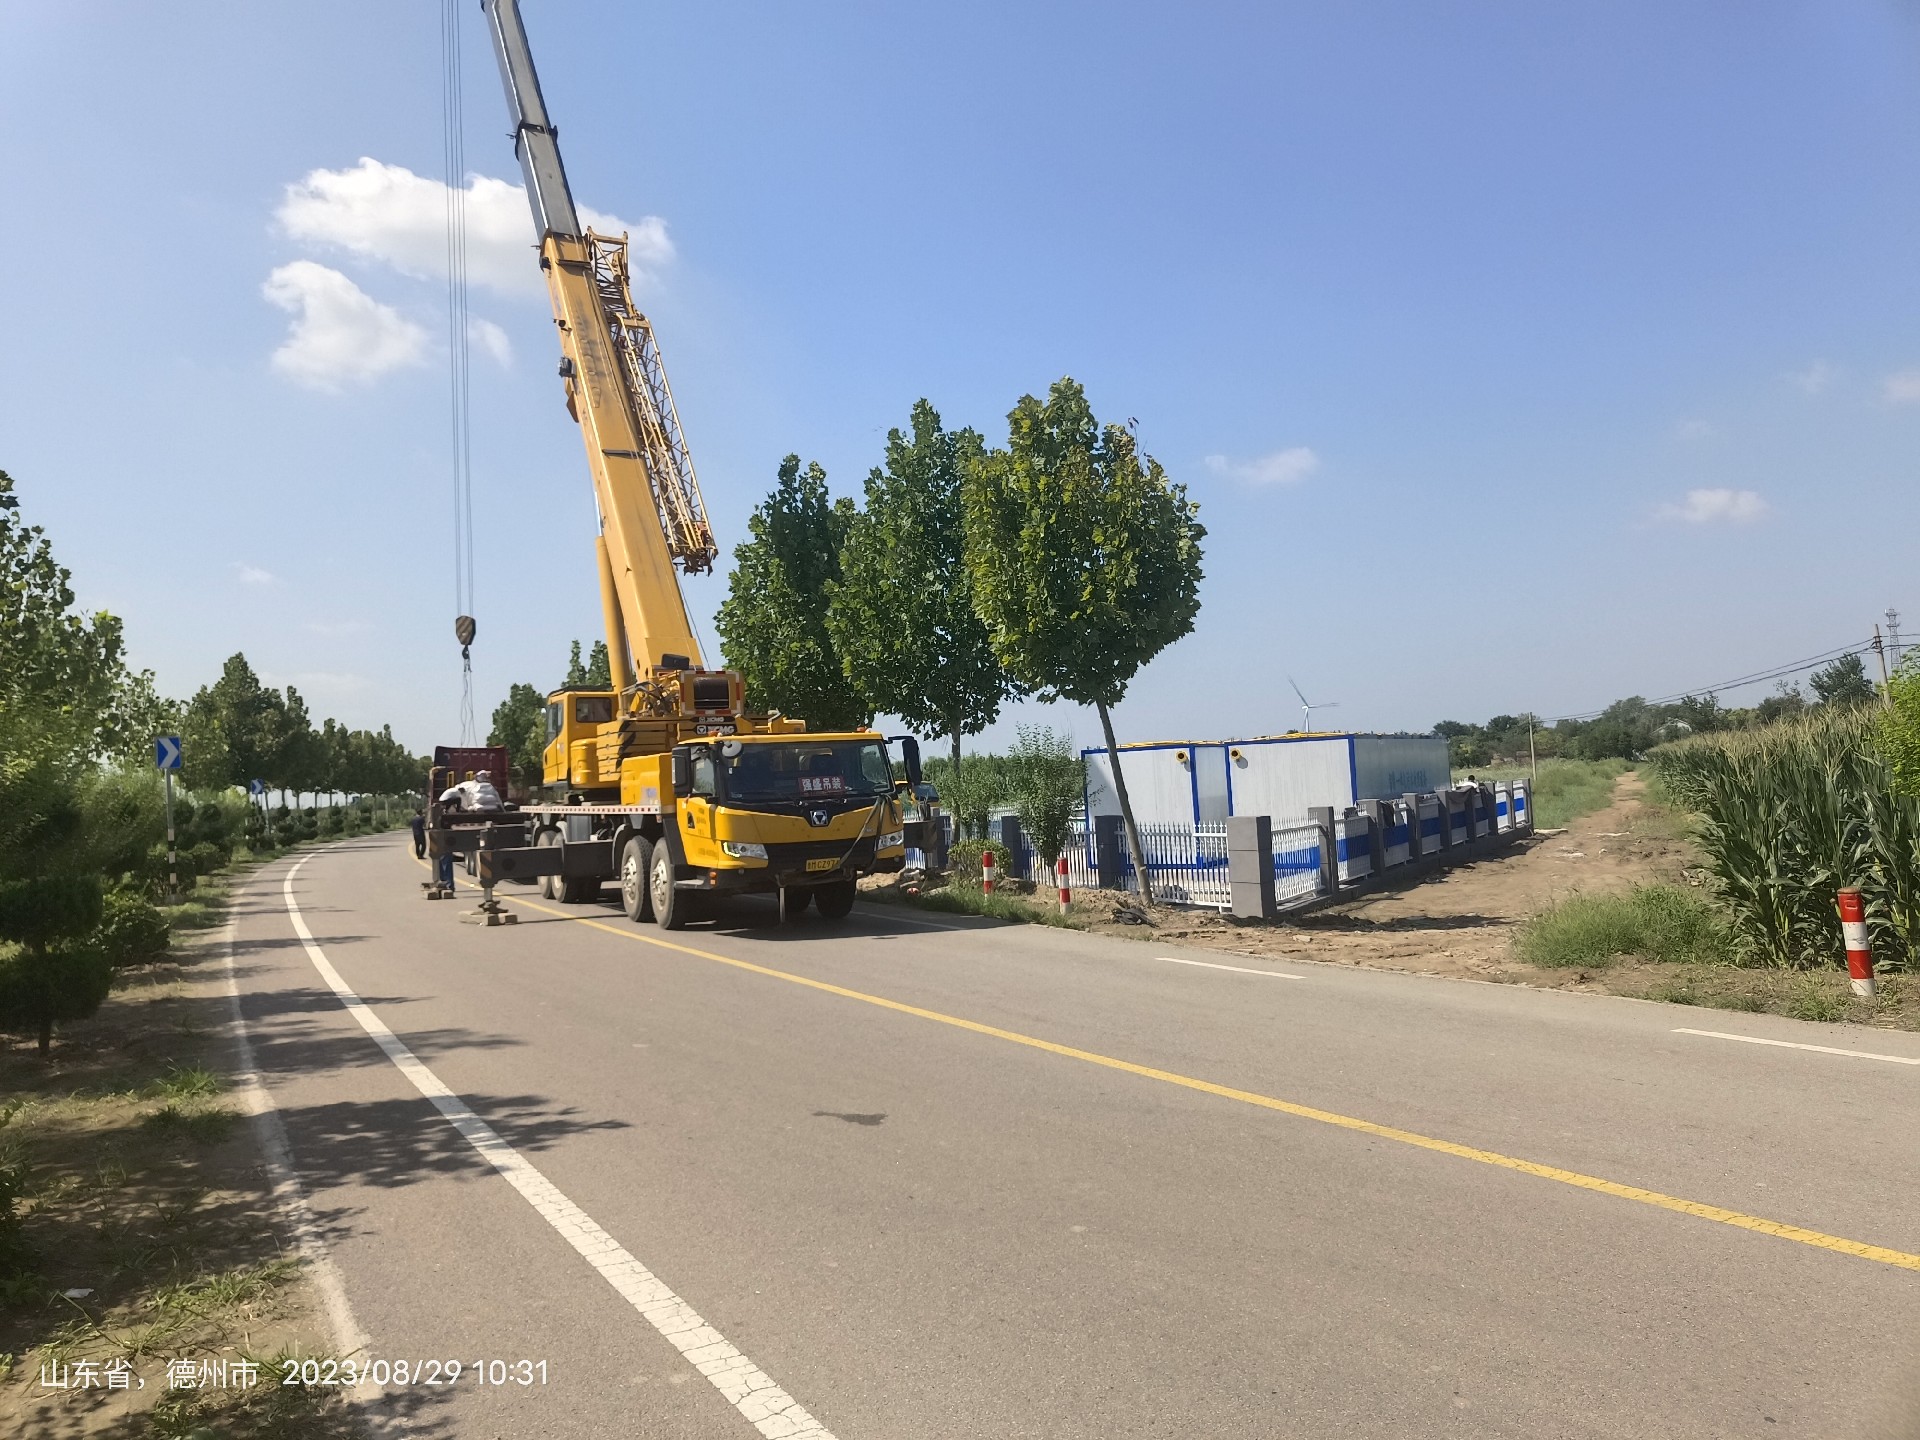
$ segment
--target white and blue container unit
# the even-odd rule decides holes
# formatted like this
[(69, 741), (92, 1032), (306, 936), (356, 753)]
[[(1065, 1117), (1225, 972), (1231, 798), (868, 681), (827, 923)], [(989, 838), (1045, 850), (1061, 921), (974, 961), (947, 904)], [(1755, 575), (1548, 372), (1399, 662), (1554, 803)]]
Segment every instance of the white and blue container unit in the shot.
[[(1314, 732), (1219, 742), (1150, 742), (1120, 746), (1134, 815), (1139, 825), (1223, 826), (1229, 815), (1268, 815), (1279, 825), (1304, 823), (1311, 808), (1330, 807), (1338, 814), (1366, 799), (1398, 800), (1406, 794), (1444, 791), (1451, 783), (1447, 743), (1443, 737)], [(1090, 816), (1121, 813), (1105, 747), (1084, 748), (1086, 813)]]

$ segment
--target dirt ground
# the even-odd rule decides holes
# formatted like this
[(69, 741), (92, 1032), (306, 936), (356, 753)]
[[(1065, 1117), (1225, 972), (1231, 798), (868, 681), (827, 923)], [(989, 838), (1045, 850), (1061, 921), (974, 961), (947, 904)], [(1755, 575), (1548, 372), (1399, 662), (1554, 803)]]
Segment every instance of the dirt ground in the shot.
[(1705, 878), (1681, 818), (1647, 801), (1643, 778), (1631, 771), (1618, 779), (1611, 804), (1558, 831), (1545, 831), (1491, 855), (1276, 923), (1242, 922), (1214, 912), (1161, 907), (1145, 913), (1130, 896), (1086, 890), (1073, 896), (1074, 920), (1089, 931), (1147, 941), (1164, 941), (1274, 959), (1295, 959), (1496, 982), (1624, 995), (1686, 1005), (1783, 1014), (1814, 1021), (1848, 1021), (1890, 1028), (1920, 1029), (1920, 985), (1901, 975), (1882, 975), (1876, 1002), (1855, 1001), (1843, 970), (1806, 974), (1706, 965), (1666, 965), (1621, 956), (1605, 967), (1551, 970), (1524, 963), (1514, 954), (1513, 937), (1520, 923), (1570, 895), (1622, 892), (1645, 883), (1698, 884)]
[[(0, 1433), (40, 1437), (119, 1436), (332, 1437), (352, 1429), (336, 1397), (280, 1385), (275, 1359), (324, 1355), (328, 1348), (321, 1308), (270, 1194), (255, 1135), (227, 1081), (233, 1061), (217, 932), (179, 937), (168, 960), (128, 971), (96, 1017), (59, 1030), (51, 1059), (41, 1059), (30, 1042), (0, 1042), (0, 1160), (26, 1167), (22, 1233), (33, 1259), (0, 1286)], [(177, 1362), (196, 1371), (190, 1388), (172, 1368)]]

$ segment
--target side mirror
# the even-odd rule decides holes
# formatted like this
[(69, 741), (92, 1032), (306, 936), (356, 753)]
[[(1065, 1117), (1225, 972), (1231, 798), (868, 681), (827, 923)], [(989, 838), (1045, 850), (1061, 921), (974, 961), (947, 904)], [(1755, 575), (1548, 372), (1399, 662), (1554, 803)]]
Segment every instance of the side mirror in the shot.
[(894, 737), (900, 745), (902, 761), (909, 784), (917, 789), (922, 780), (922, 773), (920, 751), (917, 739), (911, 736)]
[(673, 748), (671, 755), (671, 783), (676, 796), (685, 796), (691, 793), (693, 785), (693, 773), (692, 754), (690, 748), (683, 746)]

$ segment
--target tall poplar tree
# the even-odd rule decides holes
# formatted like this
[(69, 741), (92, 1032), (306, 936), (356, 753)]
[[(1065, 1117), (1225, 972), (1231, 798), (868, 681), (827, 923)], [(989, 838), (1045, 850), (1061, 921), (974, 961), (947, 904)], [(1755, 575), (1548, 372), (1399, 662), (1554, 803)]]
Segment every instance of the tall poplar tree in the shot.
[(967, 549), (977, 611), (992, 635), (995, 651), (1015, 677), (1047, 699), (1059, 698), (1094, 707), (1098, 713), (1142, 897), (1151, 904), (1151, 888), (1110, 715), (1141, 666), (1192, 629), (1199, 607), (1203, 530), (1194, 504), (1151, 457), (1142, 458), (1127, 427), (1097, 422), (1079, 384), (1065, 377), (1053, 385), (1045, 402), (1024, 395), (1009, 416), (1009, 444), (974, 463), (965, 490)]
[(898, 716), (918, 735), (949, 737), (954, 766), (959, 769), (962, 736), (978, 734), (997, 718), (1002, 703), (1017, 688), (993, 650), (987, 629), (974, 609), (972, 579), (966, 565), (963, 488), (966, 471), (985, 453), (982, 438), (969, 428), (948, 432), (928, 400), (920, 399), (912, 409), (909, 434), (890, 430), (884, 467), (871, 470), (865, 486), (865, 509), (853, 516), (840, 557), (841, 580), (829, 586), (828, 628), (845, 672), (877, 710)]
[(816, 731), (864, 727), (873, 711), (861, 687), (848, 678), (827, 625), (829, 588), (841, 579), (840, 557), (855, 512), (851, 500), (830, 498), (823, 467), (790, 454), (780, 464), (777, 487), (749, 519), (750, 538), (736, 547), (728, 595), (715, 617), (727, 665), (742, 672), (750, 704), (803, 719)]

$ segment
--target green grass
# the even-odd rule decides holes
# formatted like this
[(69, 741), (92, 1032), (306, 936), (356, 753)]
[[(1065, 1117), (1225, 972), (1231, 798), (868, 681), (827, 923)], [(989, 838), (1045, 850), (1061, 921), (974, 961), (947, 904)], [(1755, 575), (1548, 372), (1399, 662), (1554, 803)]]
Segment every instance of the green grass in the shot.
[(143, 1121), (144, 1125), (158, 1132), (183, 1135), (201, 1144), (215, 1143), (227, 1137), (239, 1116), (236, 1112), (222, 1108), (203, 1109), (183, 1106), (170, 1102)]
[(1054, 907), (1030, 903), (1019, 897), (999, 894), (987, 895), (963, 882), (954, 882), (941, 889), (912, 894), (903, 891), (863, 891), (863, 898), (943, 913), (980, 916), (1018, 923), (1034, 923), (1064, 928), (1081, 928), (1070, 915), (1063, 915)]
[(183, 1100), (207, 1097), (217, 1093), (224, 1088), (224, 1081), (212, 1071), (200, 1065), (181, 1067), (170, 1063), (166, 1075), (148, 1084), (144, 1092), (147, 1098), (162, 1098), (172, 1100)]
[(1514, 942), (1520, 957), (1529, 963), (1548, 968), (1601, 968), (1625, 954), (1657, 962), (1726, 963), (1732, 956), (1731, 941), (1723, 922), (1705, 899), (1690, 891), (1667, 885), (1645, 885), (1626, 895), (1574, 896), (1522, 924)]
[[(1632, 768), (1625, 760), (1592, 761), (1556, 758), (1541, 761), (1533, 792), (1534, 824), (1541, 829), (1563, 828), (1573, 820), (1606, 807), (1611, 802), (1615, 780)], [(1455, 779), (1464, 784), (1467, 772), (1484, 781), (1528, 778), (1527, 768), (1477, 768), (1456, 774)]]
[(1794, 1018), (1815, 1022), (1834, 1023), (1845, 1019), (1849, 1010), (1846, 1001), (1821, 989), (1816, 983), (1808, 982), (1798, 988), (1785, 1005), (1785, 1013)]

